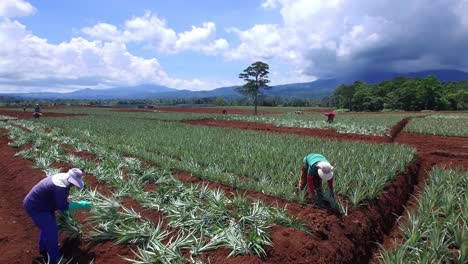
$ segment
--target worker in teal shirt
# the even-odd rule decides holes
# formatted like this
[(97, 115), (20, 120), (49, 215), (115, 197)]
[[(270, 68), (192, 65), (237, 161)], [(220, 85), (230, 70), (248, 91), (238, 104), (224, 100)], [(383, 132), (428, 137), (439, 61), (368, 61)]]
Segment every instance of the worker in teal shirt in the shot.
[(322, 180), (327, 181), (328, 187), (332, 196), (334, 195), (333, 180), (333, 172), (334, 168), (323, 155), (319, 154), (312, 153), (304, 157), (303, 162), (301, 166), (301, 176), (300, 176), (298, 189), (303, 190), (307, 183), (308, 189), (308, 197), (312, 203), (316, 204), (320, 204), (323, 198), (322, 191)]

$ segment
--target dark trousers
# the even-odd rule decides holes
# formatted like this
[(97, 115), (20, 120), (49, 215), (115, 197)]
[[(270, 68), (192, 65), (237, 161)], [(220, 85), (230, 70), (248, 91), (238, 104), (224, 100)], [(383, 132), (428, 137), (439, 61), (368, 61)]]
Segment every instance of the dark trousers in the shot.
[(27, 211), (28, 214), (32, 219), (35, 225), (40, 229), (39, 246), (39, 251), (46, 251), (48, 254), (51, 261), (57, 261), (60, 257), (60, 253), (58, 245), (58, 228), (55, 216), (53, 212), (41, 212)]

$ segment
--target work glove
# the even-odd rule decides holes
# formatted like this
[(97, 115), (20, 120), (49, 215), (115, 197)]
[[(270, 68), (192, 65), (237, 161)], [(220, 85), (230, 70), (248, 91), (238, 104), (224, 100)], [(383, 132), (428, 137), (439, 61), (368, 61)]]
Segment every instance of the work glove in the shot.
[(70, 202), (69, 205), (69, 210), (89, 209), (91, 209), (93, 205), (91, 202), (85, 201), (78, 201), (76, 202)]

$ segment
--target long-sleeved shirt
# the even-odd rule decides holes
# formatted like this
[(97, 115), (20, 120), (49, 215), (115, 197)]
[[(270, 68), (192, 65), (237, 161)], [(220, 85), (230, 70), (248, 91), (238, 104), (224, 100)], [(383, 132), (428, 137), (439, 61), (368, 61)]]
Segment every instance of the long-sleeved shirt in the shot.
[(48, 176), (35, 185), (27, 195), (23, 201), (23, 206), (27, 211), (44, 212), (53, 212), (57, 210), (65, 211), (69, 209), (68, 197), (69, 193), (69, 187), (62, 187), (55, 185), (52, 181), (52, 177)]

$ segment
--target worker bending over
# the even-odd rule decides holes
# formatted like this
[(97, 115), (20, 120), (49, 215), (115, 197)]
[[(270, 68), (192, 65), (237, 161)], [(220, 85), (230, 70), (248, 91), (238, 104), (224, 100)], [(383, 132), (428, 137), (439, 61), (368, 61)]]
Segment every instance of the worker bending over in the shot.
[(60, 255), (58, 243), (58, 228), (54, 212), (58, 210), (68, 214), (68, 210), (89, 209), (93, 206), (91, 203), (86, 201), (72, 202), (68, 202), (69, 191), (72, 186), (83, 188), (84, 184), (82, 180), (82, 171), (76, 168), (72, 168), (66, 173), (60, 173), (44, 178), (32, 188), (23, 201), (23, 205), (26, 212), (32, 219), (35, 225), (40, 229), (39, 248), (39, 252), (45, 257), (48, 253), (49, 263), (56, 263), (60, 260)]
[(335, 113), (333, 112), (332, 112), (325, 113), (325, 116), (327, 116), (327, 122), (329, 123), (333, 123), (335, 115)]
[(330, 192), (332, 196), (334, 195), (333, 180), (333, 167), (324, 156), (320, 154), (316, 154), (312, 153), (304, 157), (302, 166), (301, 167), (301, 174), (298, 189), (303, 190), (307, 184), (309, 191), (308, 197), (315, 205), (320, 205), (323, 198), (322, 189), (322, 180), (327, 181), (328, 187)]

